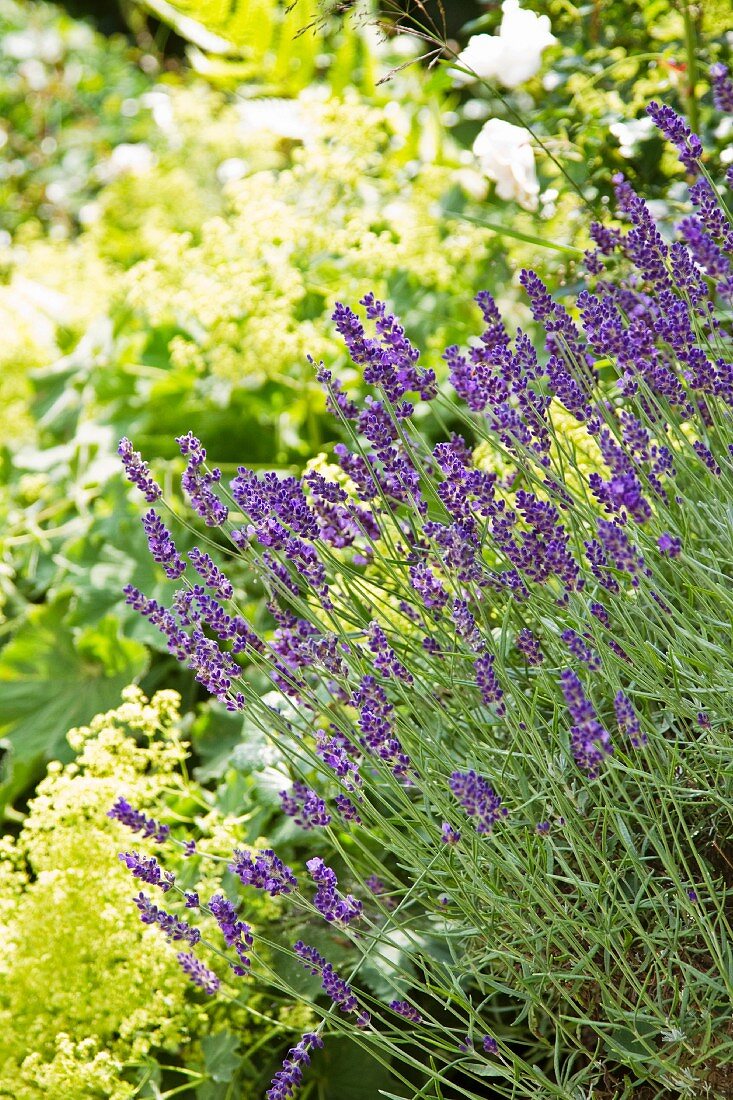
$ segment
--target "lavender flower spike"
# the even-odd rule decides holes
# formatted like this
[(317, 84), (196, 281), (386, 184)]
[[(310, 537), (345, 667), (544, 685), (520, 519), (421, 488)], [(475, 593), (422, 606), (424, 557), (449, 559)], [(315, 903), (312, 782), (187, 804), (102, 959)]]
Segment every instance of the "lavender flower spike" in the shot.
[(721, 62), (711, 65), (709, 72), (712, 81), (713, 99), (716, 109), (724, 113), (733, 113), (733, 85), (728, 68)]
[(610, 736), (598, 719), (594, 708), (586, 696), (578, 676), (570, 669), (565, 669), (559, 679), (569, 713), (574, 723), (571, 729), (571, 746), (574, 758), (579, 767), (587, 772), (589, 778), (596, 778), (600, 772), (600, 766), (604, 758), (613, 752)]
[(150, 509), (143, 518), (142, 522), (148, 541), (148, 545), (153, 558), (158, 563), (162, 565), (165, 573), (171, 579), (178, 579), (185, 570), (185, 563), (178, 554), (171, 535), (154, 509)]
[(171, 889), (175, 881), (174, 875), (170, 872), (165, 872), (154, 857), (145, 858), (134, 852), (119, 853), (118, 857), (130, 871), (134, 877), (150, 885), (158, 886), (164, 893)]
[(179, 919), (156, 905), (141, 891), (133, 901), (140, 912), (142, 922), (149, 925), (157, 924), (164, 933), (169, 942), (184, 940), (193, 946), (199, 942), (201, 935), (199, 929), (192, 926), (185, 920)]
[(341, 896), (336, 888), (338, 884), (337, 876), (332, 869), (326, 866), (323, 860), (317, 856), (305, 863), (309, 872), (318, 889), (314, 898), (314, 905), (327, 921), (345, 925), (361, 916), (364, 904), (351, 895)]
[(147, 463), (143, 461), (140, 452), (134, 451), (131, 441), (124, 436), (120, 441), (118, 448), (118, 453), (121, 458), (127, 479), (141, 491), (149, 503), (153, 503), (162, 496), (162, 490), (151, 474)]
[(389, 1007), (395, 1012), (411, 1022), (417, 1024), (422, 1023), (422, 1017), (418, 1010), (411, 1005), (407, 1001), (397, 1000), (393, 1000), (389, 1003)]
[(294, 945), (294, 950), (306, 967), (314, 975), (320, 973), (322, 980), (322, 988), (332, 1001), (345, 1015), (356, 1011), (358, 1007), (358, 1001), (351, 988), (338, 974), (330, 963), (312, 947), (299, 940)]
[(676, 147), (680, 161), (690, 172), (696, 174), (699, 170), (699, 161), (703, 153), (702, 144), (698, 136), (694, 134), (686, 124), (683, 118), (668, 106), (652, 101), (647, 108), (647, 112), (663, 135)]
[(159, 843), (166, 842), (170, 831), (169, 826), (157, 823), (154, 819), (146, 817), (141, 811), (135, 810), (124, 798), (119, 797), (107, 814), (109, 818), (120, 822), (134, 832), (141, 832), (145, 839), (153, 839)]
[(468, 815), (477, 819), (476, 831), (481, 834), (489, 834), (494, 824), (499, 818), (507, 815), (507, 809), (501, 806), (501, 797), (494, 792), (488, 781), (473, 770), (464, 773), (457, 771), (453, 772), (449, 785), (451, 790), (465, 810)]
[(193, 953), (180, 952), (176, 957), (181, 967), (193, 983), (210, 995), (214, 995), (220, 989), (220, 981), (217, 975), (203, 964)]
[(282, 790), (279, 794), (283, 813), (294, 818), (295, 823), (305, 830), (328, 826), (332, 820), (331, 815), (327, 812), (324, 800), (300, 781), (295, 781), (290, 791)]
[(301, 1066), (310, 1066), (310, 1049), (323, 1048), (323, 1042), (316, 1033), (305, 1033), (295, 1047), (290, 1049), (281, 1069), (277, 1071), (266, 1094), (266, 1100), (287, 1100), (294, 1096), (294, 1091), (302, 1082), (302, 1071)]
[(210, 487), (221, 480), (221, 471), (217, 468), (208, 471), (205, 467), (206, 451), (198, 439), (189, 431), (185, 436), (175, 437), (182, 455), (188, 459), (187, 466), (181, 481), (182, 488), (188, 496), (192, 506), (199, 516), (204, 519), (207, 526), (215, 527), (223, 524), (228, 516), (228, 509)]
[(263, 890), (273, 896), (290, 893), (297, 885), (297, 880), (291, 869), (280, 860), (270, 848), (255, 853), (254, 860), (250, 853), (239, 850), (234, 851), (235, 862), (229, 865), (229, 869), (236, 875), (244, 885), (250, 885)]

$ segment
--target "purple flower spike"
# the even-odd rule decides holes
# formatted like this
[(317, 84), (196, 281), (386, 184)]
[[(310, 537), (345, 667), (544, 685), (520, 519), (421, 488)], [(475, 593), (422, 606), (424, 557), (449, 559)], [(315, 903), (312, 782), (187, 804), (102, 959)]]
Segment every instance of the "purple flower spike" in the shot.
[(347, 822), (352, 822), (356, 824), (362, 824), (362, 820), (357, 809), (352, 802), (347, 796), (339, 794), (335, 797), (334, 802), (343, 820)]
[(422, 1023), (422, 1017), (418, 1010), (411, 1005), (407, 1001), (399, 1000), (393, 1000), (389, 1003), (389, 1007), (395, 1012), (411, 1022), (418, 1024)]
[(345, 925), (361, 916), (364, 904), (349, 894), (343, 898), (336, 888), (338, 884), (336, 875), (331, 868), (327, 867), (322, 859), (316, 856), (305, 864), (317, 888), (313, 903), (315, 907), (329, 923)]
[(134, 877), (150, 885), (158, 886), (164, 893), (171, 889), (175, 882), (175, 876), (170, 872), (165, 871), (154, 857), (145, 858), (134, 852), (119, 853), (118, 857), (125, 865)]
[(441, 839), (444, 844), (453, 846), (458, 843), (461, 837), (461, 833), (451, 827), (450, 823), (444, 822), (441, 829)]
[(331, 821), (331, 815), (327, 812), (324, 800), (300, 781), (295, 781), (290, 791), (284, 790), (279, 793), (283, 813), (294, 818), (295, 823), (305, 830), (328, 826)]
[(597, 653), (572, 629), (566, 629), (561, 635), (562, 640), (566, 643), (571, 654), (586, 665), (592, 671), (598, 671), (601, 667), (601, 661)]
[(517, 649), (525, 658), (529, 666), (536, 666), (543, 662), (543, 657), (538, 640), (530, 629), (524, 628), (519, 633), (516, 638), (515, 644)]
[(354, 695), (353, 702), (360, 712), (359, 725), (362, 734), (361, 745), (370, 752), (390, 764), (395, 775), (402, 777), (406, 776), (410, 762), (409, 757), (404, 753), (400, 742), (395, 735), (392, 723), (393, 708), (381, 686), (370, 676), (365, 676), (359, 689)]
[(641, 730), (638, 717), (631, 702), (623, 692), (619, 690), (614, 701), (614, 706), (617, 720), (620, 731), (626, 735), (633, 747), (637, 748), (641, 747), (647, 743), (647, 737)]
[(373, 621), (369, 624), (368, 633), (368, 647), (375, 656), (374, 668), (386, 677), (394, 677), (408, 684), (413, 684), (413, 676), (400, 661), (395, 652), (390, 646), (383, 630), (377, 622)]
[(724, 113), (733, 113), (733, 82), (730, 77), (728, 68), (722, 62), (712, 64), (709, 71), (712, 82), (713, 99), (716, 109)]
[(152, 903), (142, 891), (133, 901), (141, 913), (141, 921), (147, 925), (157, 924), (164, 933), (169, 942), (184, 940), (193, 946), (201, 940), (201, 934), (199, 929), (192, 926), (185, 920), (181, 920)]
[(586, 696), (578, 676), (570, 669), (565, 669), (561, 675), (560, 680), (562, 690), (573, 724), (571, 728), (571, 748), (576, 762), (580, 768), (587, 772), (589, 778), (596, 778), (600, 773), (600, 767), (605, 757), (613, 752), (610, 736), (597, 718), (596, 711)]
[(495, 659), (492, 654), (486, 654), (476, 660), (474, 666), (476, 674), (476, 682), (481, 694), (483, 702), (487, 705), (498, 703), (496, 714), (501, 716), (506, 709), (501, 701), (503, 697), (503, 692), (499, 685), (494, 667)]
[(171, 535), (160, 518), (152, 508), (143, 517), (142, 522), (147, 538), (150, 551), (154, 560), (163, 566), (164, 571), (170, 579), (176, 579), (180, 577), (186, 568), (185, 563), (178, 554)]
[(118, 453), (121, 458), (126, 477), (134, 485), (144, 494), (146, 501), (153, 503), (162, 496), (162, 490), (152, 476), (147, 463), (143, 461), (140, 452), (134, 451), (131, 441), (126, 438), (121, 438), (118, 448)]
[(502, 801), (485, 778), (479, 775), (473, 769), (465, 773), (454, 771), (449, 784), (451, 790), (468, 815), (477, 820), (476, 831), (481, 834), (489, 834), (497, 820), (507, 815), (508, 811), (501, 805)]
[(647, 108), (647, 112), (663, 135), (674, 145), (677, 150), (680, 161), (690, 172), (696, 174), (699, 170), (699, 161), (703, 154), (703, 148), (699, 137), (692, 132), (681, 116), (668, 106), (652, 101)]
[(195, 570), (201, 577), (205, 585), (213, 591), (218, 598), (225, 600), (231, 599), (233, 595), (233, 588), (230, 581), (216, 565), (208, 554), (201, 551), (197, 546), (188, 552), (188, 557)]
[(294, 1095), (294, 1090), (301, 1085), (303, 1076), (301, 1066), (310, 1066), (310, 1050), (323, 1047), (323, 1042), (316, 1033), (305, 1033), (296, 1046), (290, 1049), (281, 1069), (277, 1071), (266, 1094), (266, 1100), (290, 1100)]
[(482, 1046), (485, 1053), (494, 1054), (498, 1053), (498, 1043), (492, 1036), (487, 1034), (482, 1038)]
[(168, 825), (161, 825), (151, 818), (146, 817), (141, 811), (135, 810), (124, 798), (119, 797), (107, 814), (109, 818), (120, 822), (134, 832), (142, 832), (144, 839), (153, 839), (161, 844), (167, 840), (170, 830)]
[(218, 469), (207, 470), (204, 465), (207, 453), (197, 438), (189, 431), (186, 436), (176, 437), (182, 455), (188, 459), (187, 466), (181, 481), (182, 488), (188, 496), (192, 506), (199, 516), (204, 519), (207, 526), (221, 526), (228, 518), (228, 510), (211, 487), (220, 481), (222, 472)]
[(213, 995), (220, 989), (220, 981), (217, 975), (203, 964), (193, 953), (180, 952), (177, 956), (178, 962), (191, 981), (209, 995)]
[(251, 961), (247, 953), (247, 949), (253, 946), (254, 942), (250, 927), (247, 923), (238, 919), (236, 909), (232, 903), (222, 895), (214, 895), (209, 902), (209, 909), (217, 922), (224, 938), (227, 947), (234, 947), (240, 962), (231, 967), (239, 974), (245, 972), (251, 966)]
[(345, 1014), (356, 1012), (358, 1008), (358, 1001), (350, 987), (338, 974), (330, 963), (314, 948), (299, 940), (294, 945), (294, 950), (311, 974), (316, 975), (320, 973), (322, 981), (322, 989), (337, 1007)]
[(297, 886), (297, 880), (291, 869), (276, 856), (273, 850), (268, 849), (255, 852), (254, 859), (250, 853), (239, 850), (234, 850), (235, 862), (229, 865), (229, 870), (238, 876), (243, 885), (251, 885), (268, 893), (272, 896), (291, 893)]

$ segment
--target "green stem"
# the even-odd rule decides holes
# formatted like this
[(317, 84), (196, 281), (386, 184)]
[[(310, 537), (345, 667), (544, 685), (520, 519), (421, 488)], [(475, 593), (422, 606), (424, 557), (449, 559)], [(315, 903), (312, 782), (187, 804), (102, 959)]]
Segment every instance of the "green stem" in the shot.
[(569, 245), (562, 244), (495, 223), (486, 221), (485, 219), (470, 215), (463, 212), (447, 210), (443, 212), (446, 218), (455, 218), (470, 222), (495, 233), (500, 236), (504, 236), (531, 244), (539, 247), (558, 251), (581, 259), (584, 254), (583, 250)]
[(697, 30), (692, 6), (689, 0), (685, 0), (683, 11), (687, 72), (687, 81), (685, 89), (687, 108), (688, 122), (693, 132), (697, 134), (699, 130), (699, 113), (696, 92), (698, 79), (697, 44)]

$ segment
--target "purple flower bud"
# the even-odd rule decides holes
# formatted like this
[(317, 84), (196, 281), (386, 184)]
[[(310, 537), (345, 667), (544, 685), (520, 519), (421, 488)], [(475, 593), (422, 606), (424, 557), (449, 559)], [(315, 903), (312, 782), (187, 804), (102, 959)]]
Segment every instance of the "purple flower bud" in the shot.
[(335, 872), (325, 864), (321, 857), (315, 857), (307, 861), (306, 866), (317, 888), (313, 901), (315, 907), (329, 923), (348, 925), (351, 921), (359, 918), (363, 910), (363, 903), (349, 894), (342, 896), (337, 889), (338, 881)]
[(600, 773), (600, 766), (604, 758), (613, 752), (610, 736), (598, 720), (595, 710), (585, 694), (580, 680), (572, 669), (565, 669), (561, 675), (560, 680), (562, 690), (573, 724), (571, 728), (571, 748), (576, 762), (580, 768), (587, 772), (589, 778), (596, 778)]
[(652, 101), (647, 108), (647, 112), (663, 135), (676, 147), (681, 163), (692, 173), (698, 174), (699, 169), (699, 162), (703, 154), (703, 149), (701, 141), (689, 128), (682, 117), (668, 106)]
[(713, 101), (716, 109), (724, 113), (733, 113), (733, 82), (730, 77), (728, 67), (722, 63), (718, 62), (710, 66), (709, 72), (712, 81)]
[(230, 581), (216, 565), (208, 554), (203, 552), (199, 548), (195, 547), (187, 553), (189, 560), (208, 588), (212, 589), (219, 598), (226, 600), (231, 599), (233, 595), (233, 588)]
[(189, 431), (186, 435), (175, 438), (183, 456), (188, 458), (187, 467), (182, 477), (181, 485), (195, 511), (205, 522), (207, 526), (221, 526), (228, 518), (228, 510), (211, 487), (220, 481), (222, 472), (218, 469), (208, 470), (205, 467), (206, 452), (197, 438)]
[(538, 640), (530, 629), (524, 627), (516, 637), (515, 646), (525, 658), (529, 666), (534, 666), (539, 665), (543, 660), (543, 655), (540, 648)]
[(171, 889), (175, 882), (175, 876), (170, 872), (165, 871), (154, 857), (145, 858), (134, 852), (119, 853), (118, 857), (130, 871), (134, 877), (150, 885), (158, 886), (164, 893)]
[(356, 1012), (358, 1008), (358, 1001), (350, 987), (337, 973), (330, 963), (314, 948), (298, 940), (294, 945), (295, 952), (314, 976), (320, 973), (322, 989), (337, 1007), (345, 1014)]
[(617, 721), (620, 731), (626, 735), (633, 747), (637, 748), (641, 747), (647, 743), (647, 737), (641, 730), (638, 717), (631, 702), (623, 692), (619, 691), (615, 697), (614, 705)]
[(496, 713), (500, 716), (506, 711), (502, 701), (504, 691), (500, 688), (494, 667), (495, 659), (492, 654), (486, 654), (476, 660), (474, 664), (477, 685), (480, 691), (483, 702), (487, 705), (498, 703)]
[(385, 634), (381, 627), (375, 620), (369, 624), (368, 633), (368, 647), (375, 656), (374, 668), (386, 677), (394, 677), (408, 684), (413, 684), (413, 676), (399, 660), (394, 650), (390, 647)]
[(201, 932), (184, 920), (180, 919), (160, 908), (151, 902), (144, 893), (140, 892), (137, 897), (133, 900), (140, 912), (142, 922), (146, 924), (157, 924), (164, 933), (169, 942), (184, 940), (193, 946), (201, 939)]

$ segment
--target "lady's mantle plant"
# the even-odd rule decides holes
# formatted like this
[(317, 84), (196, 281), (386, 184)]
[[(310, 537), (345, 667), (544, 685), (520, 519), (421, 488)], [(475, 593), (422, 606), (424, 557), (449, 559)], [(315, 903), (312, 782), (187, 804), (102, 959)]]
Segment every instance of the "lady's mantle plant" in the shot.
[[(192, 938), (180, 920), (163, 923), (160, 908), (132, 889), (126, 867), (109, 863), (131, 825), (154, 841), (167, 840), (178, 876), (195, 873), (197, 858), (175, 843), (167, 826), (149, 830), (149, 806), (165, 799), (172, 817), (184, 822), (196, 814), (201, 849), (213, 869), (241, 831), (181, 772), (187, 751), (178, 736), (180, 698), (172, 691), (159, 691), (149, 702), (138, 688), (129, 687), (119, 708), (96, 716), (87, 727), (71, 730), (68, 738), (78, 755), (72, 764), (53, 763), (38, 787), (18, 837), (6, 836), (0, 843), (0, 1096), (28, 1100), (104, 1097), (123, 1100), (137, 1095), (152, 1078), (164, 1093), (185, 1083), (204, 1092), (230, 1075), (238, 1086), (255, 1092), (267, 1069), (236, 1058), (237, 1050), (270, 1043), (270, 1036), (294, 1025), (289, 1007), (273, 1021), (219, 1001), (202, 1002), (175, 956), (189, 950)], [(261, 904), (249, 914), (263, 928), (272, 918), (272, 903)], [(104, 815), (114, 801), (124, 825)], [(226, 1050), (230, 1066), (213, 1063), (214, 1055)], [(130, 903), (133, 895), (143, 924)], [(308, 1020), (300, 1009), (298, 1027)]]
[[(291, 937), (279, 950), (310, 972), (319, 1024), (294, 1047), (268, 1093), (270, 1100), (292, 1096), (314, 1051), (332, 1032), (347, 1031), (390, 1063), (401, 1094), (485, 1096), (487, 1077), (496, 1096), (729, 1096), (733, 1071), (731, 938), (733, 666), (732, 648), (733, 365), (730, 354), (733, 230), (728, 208), (703, 166), (701, 145), (673, 111), (652, 103), (649, 112), (691, 173), (691, 208), (670, 243), (624, 178), (615, 183), (623, 230), (593, 225), (588, 285), (569, 312), (529, 270), (520, 278), (546, 345), (507, 332), (489, 294), (478, 296), (486, 328), (471, 348), (445, 350), (452, 389), (442, 389), (385, 305), (368, 294), (362, 301), (371, 331), (349, 307), (337, 305), (334, 322), (372, 393), (359, 407), (323, 365), (317, 374), (350, 442), (335, 446), (335, 464), (295, 478), (241, 468), (228, 485), (192, 434), (178, 439), (187, 462), (183, 488), (214, 537), (184, 561), (160, 518), (145, 516), (152, 553), (178, 587), (166, 607), (129, 587), (126, 599), (164, 632), (170, 648), (212, 694), (265, 729), (291, 761), (297, 782), (282, 795), (283, 810), (314, 837), (325, 832), (333, 854), (325, 862), (323, 840), (304, 869), (286, 867), (274, 850), (232, 853), (221, 894), (187, 894), (165, 868), (165, 840), (155, 856), (124, 852), (121, 857), (151, 897), (160, 927), (181, 927), (181, 966), (207, 992), (257, 977), (287, 987), (246, 922), (251, 901), (261, 892), (283, 896), (291, 916)], [(243, 617), (220, 562), (225, 551), (242, 557), (267, 590), (273, 630), (258, 634)], [(125, 439), (119, 449), (129, 477), (155, 507), (162, 494), (141, 457)], [(231, 964), (224, 978), (198, 941), (198, 929)], [(371, 993), (360, 977), (376, 966), (384, 972), (383, 995)], [(420, 428), (428, 412), (446, 437), (431, 447)], [(263, 699), (254, 686), (264, 671), (280, 694)], [(352, 944), (349, 965), (335, 965), (333, 951), (345, 942)]]

